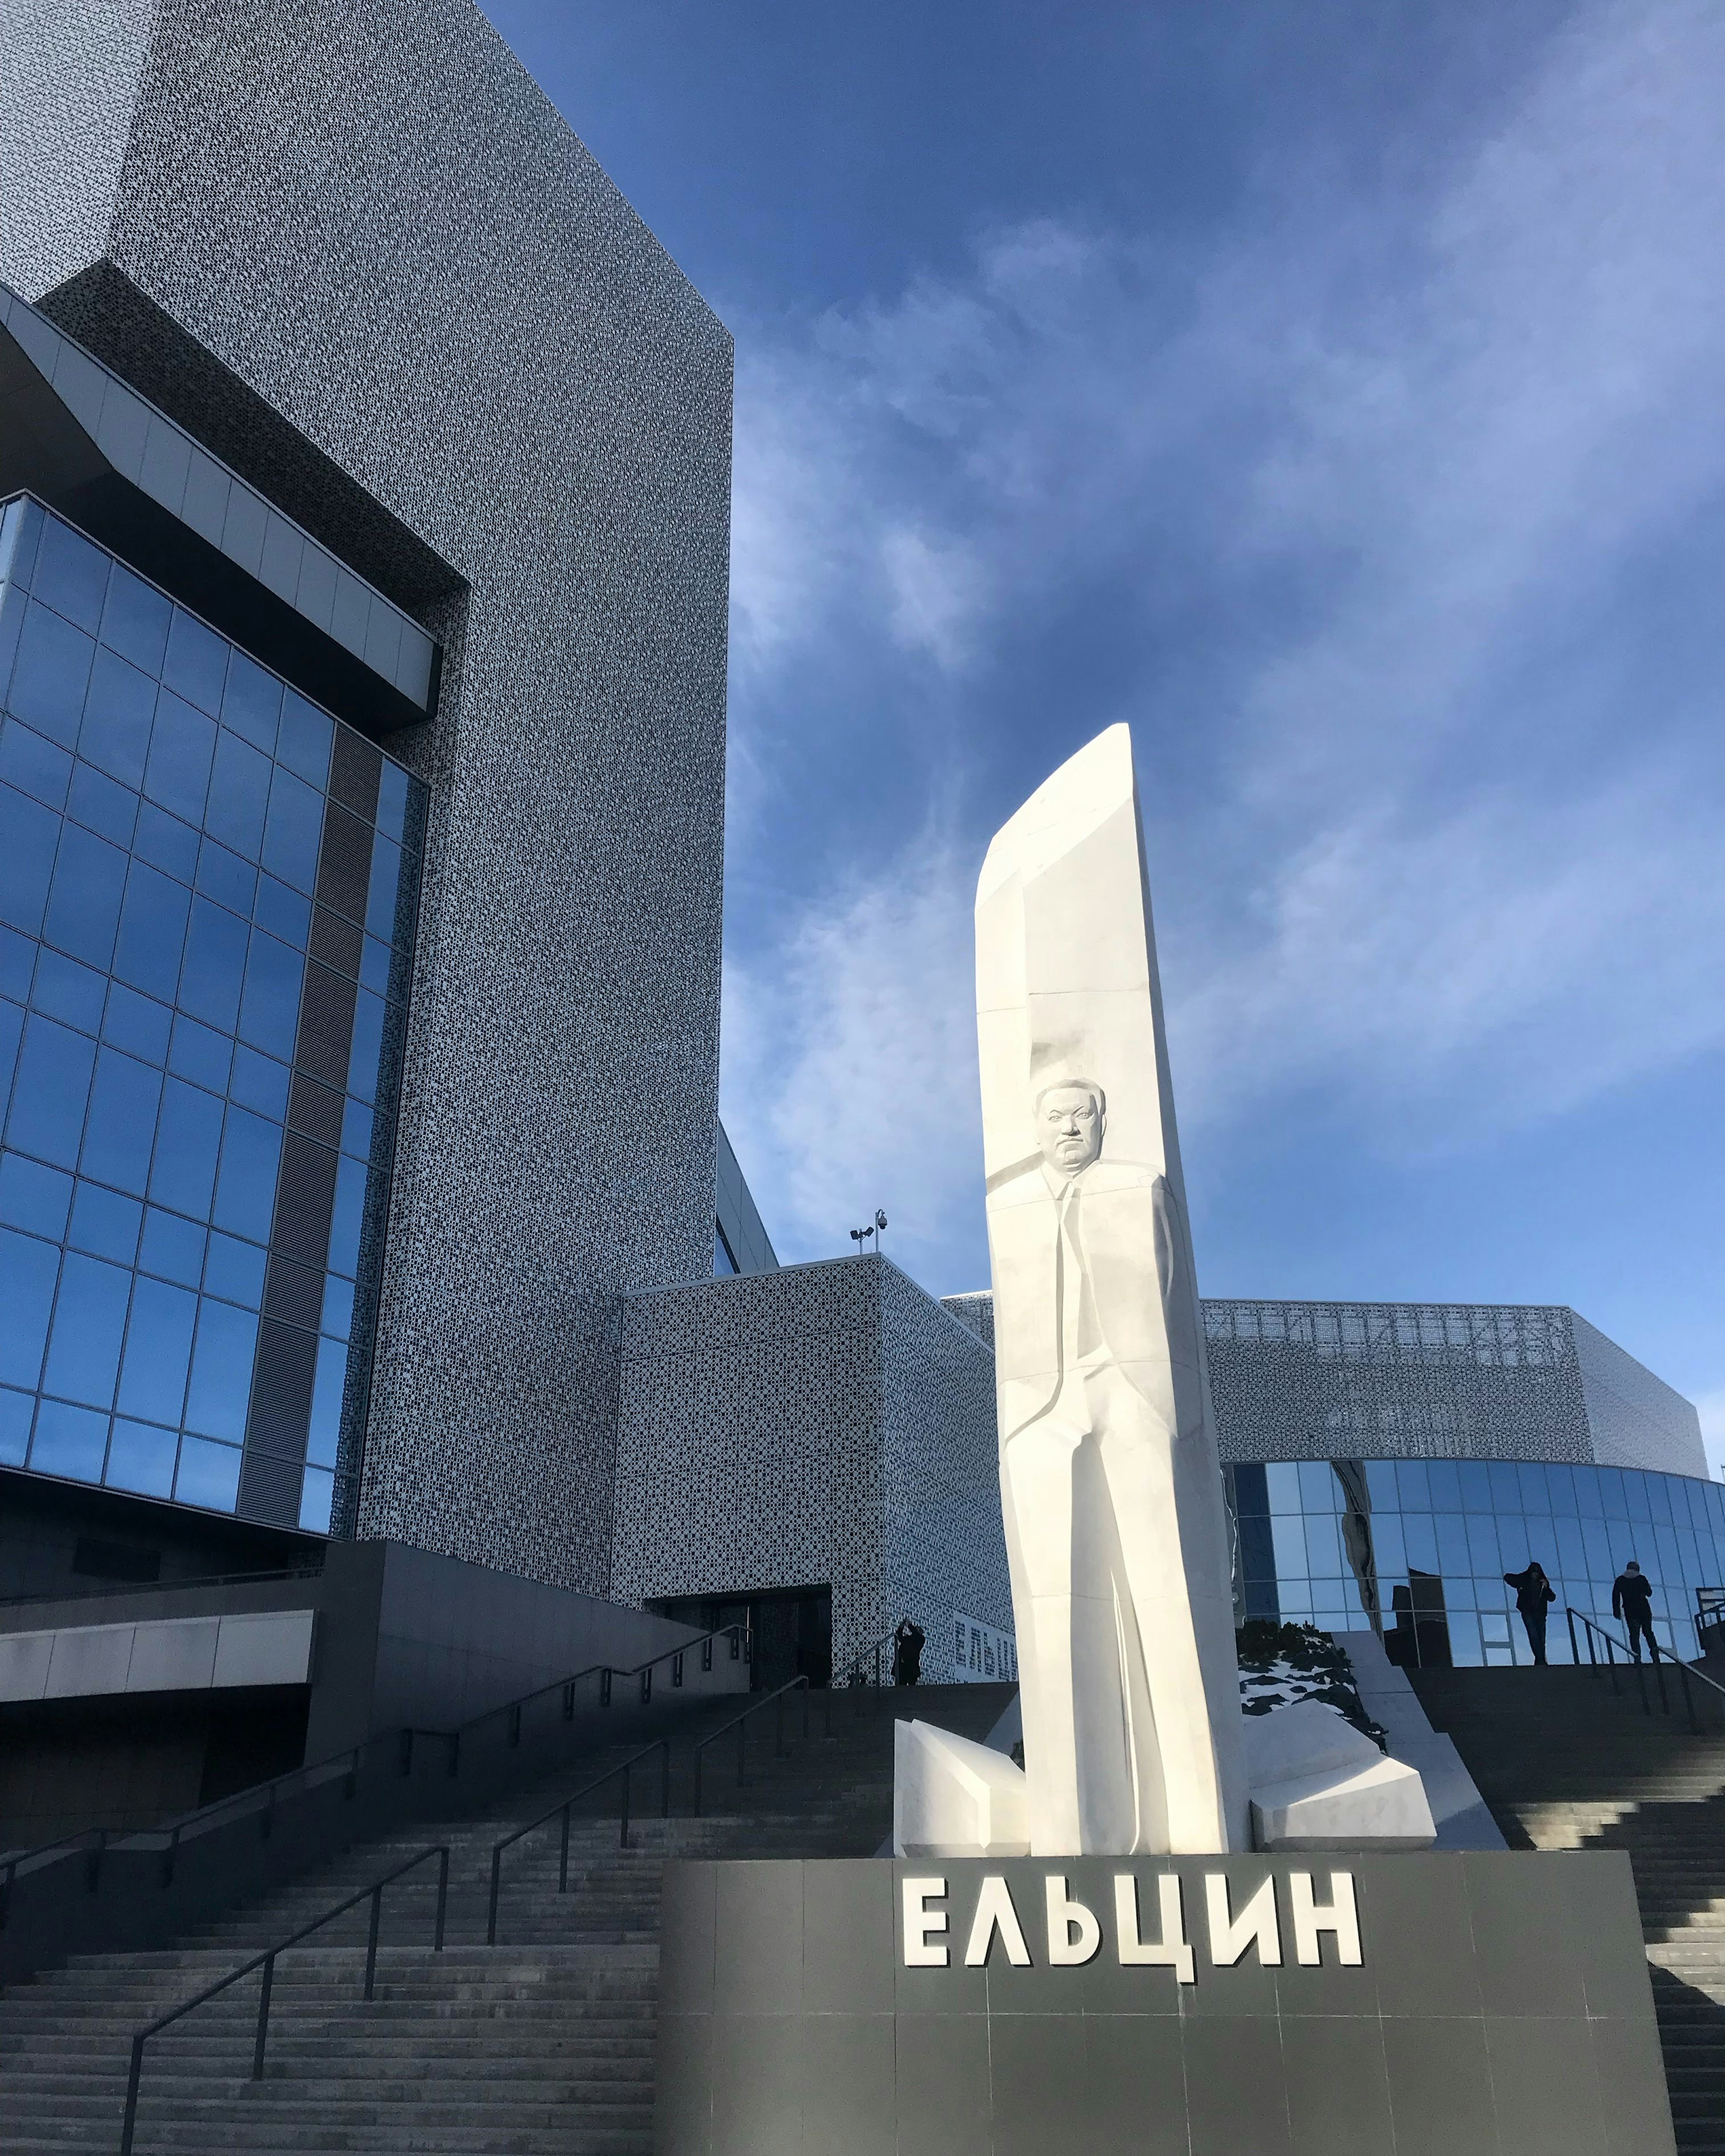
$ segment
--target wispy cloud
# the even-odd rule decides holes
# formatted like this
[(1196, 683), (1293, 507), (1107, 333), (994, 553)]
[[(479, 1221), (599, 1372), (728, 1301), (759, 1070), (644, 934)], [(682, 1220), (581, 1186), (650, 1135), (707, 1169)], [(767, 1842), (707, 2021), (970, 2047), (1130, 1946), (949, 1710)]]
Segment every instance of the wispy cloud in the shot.
[[(1725, 495), (1725, 17), (1702, 4), (1596, 8), (1550, 42), (1538, 74), (1495, 116), (1438, 115), (1415, 178), (1374, 197), (1316, 172), (1278, 173), (1232, 223), (1183, 252), (1048, 222), (988, 237), (970, 271), (768, 340), (743, 328), (738, 412), (736, 729), (741, 787), (764, 751), (867, 731), (915, 770), (936, 712), (942, 812), (901, 842), (881, 824), (873, 877), (839, 868), (793, 909), (737, 918), (727, 1004), (726, 1115), (793, 1249), (859, 1204), (900, 1204), (908, 1253), (945, 1280), (978, 1269), (968, 955), (970, 880), (1007, 770), (1029, 782), (1102, 725), (1125, 716), (1137, 734), (1185, 1117), (1246, 1114), (1299, 1087), (1348, 1097), (1383, 1142), (1425, 1145), (1562, 1111), (1725, 1040), (1725, 901), (1716, 865), (1725, 766), (1714, 567)], [(742, 800), (737, 847), (758, 860), (777, 839)], [(1109, 624), (1108, 664), (1085, 663), (1095, 619)]]

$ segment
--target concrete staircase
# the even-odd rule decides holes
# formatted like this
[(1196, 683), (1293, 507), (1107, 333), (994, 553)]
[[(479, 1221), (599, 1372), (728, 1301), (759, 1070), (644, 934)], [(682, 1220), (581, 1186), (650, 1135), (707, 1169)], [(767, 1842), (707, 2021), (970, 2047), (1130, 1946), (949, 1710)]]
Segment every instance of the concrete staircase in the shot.
[[(432, 1951), (437, 1866), (430, 1863), (386, 1892), (375, 2000), (362, 1998), (367, 1914), (362, 1906), (280, 1958), (276, 1972), (264, 2079), (249, 2079), (259, 1984), (255, 1976), (186, 2017), (147, 2047), (136, 2152), (438, 2151), (439, 2156), (644, 2156), (651, 2145), (659, 1887), (666, 1856), (872, 1856), (890, 1829), (893, 1718), (911, 1711), (967, 1735), (986, 1736), (1011, 1695), (1005, 1686), (832, 1693), (832, 1738), (823, 1733), (826, 1695), (814, 1695), (809, 1738), (802, 1738), (800, 1702), (786, 1715), (785, 1756), (773, 1757), (771, 1709), (752, 1725), (746, 1784), (737, 1785), (735, 1740), (723, 1739), (709, 1752), (703, 1813), (692, 1818), (691, 1743), (735, 1712), (740, 1702), (696, 1711), (678, 1735), (670, 1818), (633, 1821), (629, 1850), (619, 1850), (615, 1812), (573, 1823), (567, 1893), (557, 1892), (558, 1833), (554, 1824), (506, 1856), (498, 1946), (484, 1945), (492, 1844), (624, 1754), (622, 1748), (465, 1818), (357, 1845), (280, 1890), (157, 1952), (78, 1956), (0, 1996), (0, 2148), (12, 2152), (117, 2148), (131, 2038), (136, 2030), (429, 1843), (451, 1845), (445, 1949)], [(638, 1802), (656, 1805), (659, 1784), (650, 1773), (638, 1784)]]
[(1410, 1671), (1432, 1726), (1449, 1733), (1512, 1848), (1626, 1850), (1632, 1861), (1680, 2150), (1725, 2153), (1725, 1724), (1719, 1700), (1695, 1686), (1703, 1734), (1689, 1732), (1674, 1674), (1665, 1674), (1672, 1713), (1662, 1714), (1649, 1677), (1651, 1715), (1644, 1714), (1633, 1675), (1620, 1675), (1615, 1697), (1604, 1676), (1571, 1668)]

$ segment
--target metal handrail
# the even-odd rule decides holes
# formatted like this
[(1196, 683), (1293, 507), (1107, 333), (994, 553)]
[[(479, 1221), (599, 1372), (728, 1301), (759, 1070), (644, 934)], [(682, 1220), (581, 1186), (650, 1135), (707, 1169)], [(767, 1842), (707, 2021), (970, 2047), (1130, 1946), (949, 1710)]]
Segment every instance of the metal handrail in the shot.
[(861, 1672), (861, 1665), (872, 1656), (874, 1667), (873, 1683), (876, 1687), (882, 1687), (881, 1661), (882, 1650), (892, 1647), (896, 1642), (896, 1627), (864, 1647), (833, 1680), (834, 1687), (852, 1687), (867, 1684), (871, 1681)]
[(492, 1849), (486, 1944), (495, 1945), (501, 1888), (501, 1866), (504, 1851), (561, 1815), (562, 1828), (557, 1892), (567, 1892), (571, 1814), (574, 1804), (622, 1775), (624, 1785), (619, 1846), (629, 1847), (630, 1774), (635, 1763), (655, 1753), (662, 1753), (661, 1784), (662, 1817), (670, 1818), (670, 1740), (663, 1738), (634, 1753), (623, 1762), (581, 1786), (544, 1814), (499, 1840)]
[(673, 1686), (680, 1686), (685, 1658), (700, 1650), (702, 1670), (711, 1669), (714, 1641), (729, 1638), (732, 1659), (750, 1660), (752, 1643), (747, 1625), (732, 1624), (694, 1637), (625, 1671), (598, 1663), (490, 1709), (450, 1731), (403, 1727), (263, 1780), (147, 1829), (90, 1828), (0, 1858), (0, 1928), (4, 1928), (12, 1887), (19, 1871), (64, 1849), (69, 1853), (94, 1836), (89, 1886), (95, 1891), (103, 1851), (115, 1840), (148, 1846), (152, 1837), (164, 1836), (162, 1885), (172, 1884), (182, 1840), (203, 1823), (254, 1804), (259, 1809), (260, 1838), (269, 1838), (283, 1793), (345, 1774), (349, 1799), (355, 1794), (362, 1758), (369, 1747), (397, 1747), (401, 1774), (410, 1773), (416, 1739), (424, 1736), (449, 1746), (449, 1774), (458, 1774), (462, 1740), (488, 1722), (508, 1717), (511, 1746), (520, 1742), (522, 1711), (539, 1700), (561, 1691), (564, 1720), (573, 1720), (576, 1686), (592, 1677), (599, 1680), (600, 1705), (610, 1707), (615, 1676), (638, 1681), (642, 1706), (651, 1703), (654, 1671), (662, 1663), (671, 1664)]
[(263, 1973), (251, 2079), (262, 2079), (276, 1957), (369, 1897), (371, 1907), (363, 1996), (369, 2003), (373, 1996), (383, 1888), (435, 1856), (439, 1860), (439, 1879), (434, 1951), (444, 1949), (450, 1849), (446, 1844), (427, 1847), (300, 1928), (138, 2030), (133, 2038), (119, 2156), (131, 2156), (145, 2046), (151, 2036), (260, 1968)]
[[(1642, 1662), (1629, 1642), (1619, 1639), (1594, 1619), (1566, 1605), (1573, 1658), (1580, 1662), (1574, 1628), (1578, 1618), (1583, 1626), (1589, 1652), (1588, 1662), (1595, 1676), (1601, 1666), (1594, 1645), (1596, 1638), (1606, 1649), (1604, 1666), (1615, 1696), (1618, 1691), (1616, 1654), (1621, 1652), (1627, 1666), (1634, 1668), (1644, 1715), (1651, 1713)], [(1725, 1700), (1725, 1686), (1661, 1645), (1650, 1631), (1648, 1640), (1661, 1712), (1670, 1713), (1661, 1663), (1669, 1661), (1678, 1673), (1686, 1717), (1692, 1733), (1702, 1733), (1690, 1681), (1694, 1679)]]
[[(775, 1706), (774, 1756), (783, 1757), (783, 1705), (787, 1695), (800, 1688), (803, 1691), (803, 1736), (805, 1742), (809, 1735), (809, 1694), (813, 1688), (807, 1675), (800, 1675), (769, 1693), (764, 1694), (750, 1707), (696, 1744), (692, 1752), (695, 1768), (694, 1816), (702, 1816), (705, 1758), (708, 1748), (734, 1729), (738, 1733), (737, 1784), (746, 1785), (747, 1722), (768, 1706)], [(831, 1737), (831, 1687), (823, 1687), (827, 1736)]]

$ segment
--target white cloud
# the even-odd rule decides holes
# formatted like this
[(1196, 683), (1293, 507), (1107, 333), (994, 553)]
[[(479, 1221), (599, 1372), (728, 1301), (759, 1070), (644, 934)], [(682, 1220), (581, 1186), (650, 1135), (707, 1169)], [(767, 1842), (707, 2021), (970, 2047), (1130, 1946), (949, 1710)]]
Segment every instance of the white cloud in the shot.
[[(1471, 141), (1455, 115), (1409, 191), (1377, 198), (1286, 172), (1199, 254), (1043, 222), (988, 239), (965, 280), (914, 281), (903, 294), (767, 343), (744, 332), (739, 385), (737, 739), (744, 780), (762, 746), (879, 724), (882, 697), (938, 711), (942, 752), (986, 793), (1013, 685), (999, 660), (1086, 597), (1132, 627), (1134, 670), (1093, 683), (1079, 666), (1050, 723), (1048, 762), (1120, 716), (1137, 734), (1185, 1115), (1245, 1115), (1299, 1086), (1349, 1097), (1384, 1137), (1418, 1145), (1557, 1112), (1725, 1040), (1725, 887), (1716, 866), (1725, 767), (1708, 523), (1725, 506), (1725, 16), (1681, 1), (1593, 9), (1551, 42), (1542, 74)], [(757, 1163), (778, 1153), (795, 1237), (903, 1188), (937, 1248), (976, 1252), (968, 961), (970, 878), (987, 835), (961, 793), (947, 824), (865, 883), (837, 868), (787, 913), (737, 921), (727, 1013), (727, 1090)], [(915, 1171), (905, 1165), (898, 1107), (907, 1081), (926, 1110)], [(1698, 602), (1662, 617), (1665, 585), (1689, 577)], [(771, 827), (744, 819), (739, 844), (771, 850)], [(844, 804), (852, 839), (870, 803)]]

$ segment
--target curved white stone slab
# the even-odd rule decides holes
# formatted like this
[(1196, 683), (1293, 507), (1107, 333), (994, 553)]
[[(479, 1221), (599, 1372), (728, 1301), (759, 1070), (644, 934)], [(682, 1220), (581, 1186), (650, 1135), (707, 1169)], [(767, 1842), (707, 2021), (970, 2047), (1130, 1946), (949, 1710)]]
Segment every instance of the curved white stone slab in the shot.
[(1007, 1754), (921, 1722), (896, 1722), (893, 1853), (901, 1858), (1024, 1856), (1029, 1851), (1024, 1774)]

